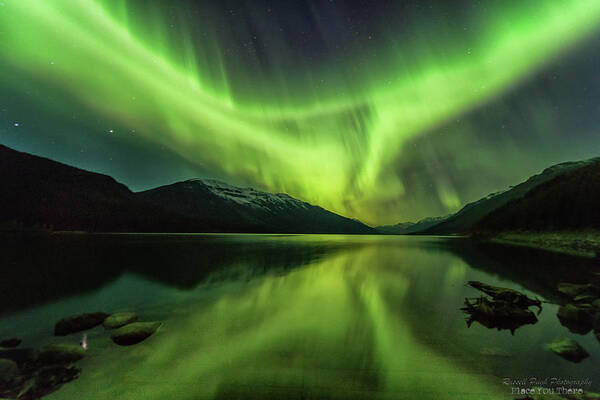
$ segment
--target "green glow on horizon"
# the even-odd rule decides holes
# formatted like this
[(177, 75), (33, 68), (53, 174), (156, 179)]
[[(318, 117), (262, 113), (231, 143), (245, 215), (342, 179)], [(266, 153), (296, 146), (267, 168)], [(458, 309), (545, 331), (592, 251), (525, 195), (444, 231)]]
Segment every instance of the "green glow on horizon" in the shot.
[[(405, 192), (403, 183), (393, 170), (393, 162), (407, 140), (423, 133), (506, 92), (598, 27), (600, 20), (600, 1), (536, 1), (496, 7), (484, 30), (463, 43), (456, 37), (433, 44), (415, 34), (414, 43), (395, 43), (392, 34), (380, 43), (380, 55), (374, 59), (355, 53), (342, 65), (325, 68), (305, 66), (296, 71), (277, 71), (270, 86), (255, 88), (250, 84), (238, 93), (231, 82), (254, 78), (245, 74), (242, 66), (232, 67), (213, 39), (206, 38), (206, 54), (196, 54), (190, 37), (183, 35), (183, 55), (174, 58), (161, 30), (149, 38), (128, 27), (126, 2), (120, 2), (121, 10), (108, 7), (115, 2), (95, 0), (20, 0), (6, 2), (0, 11), (0, 22), (3, 31), (0, 43), (0, 58), (12, 68), (11, 85), (20, 86), (20, 81), (33, 79), (52, 84), (68, 98), (84, 104), (105, 118), (133, 128), (146, 140), (168, 147), (191, 162), (203, 164), (215, 171), (272, 191), (280, 191), (368, 223), (395, 223), (403, 216), (378, 212), (379, 204), (392, 202)], [(449, 210), (455, 211), (464, 202), (448, 182), (437, 182), (437, 194)], [(323, 78), (339, 83), (322, 88), (309, 84)], [(441, 47), (448, 48), (442, 57), (439, 52)], [(354, 62), (360, 67), (348, 71)]]

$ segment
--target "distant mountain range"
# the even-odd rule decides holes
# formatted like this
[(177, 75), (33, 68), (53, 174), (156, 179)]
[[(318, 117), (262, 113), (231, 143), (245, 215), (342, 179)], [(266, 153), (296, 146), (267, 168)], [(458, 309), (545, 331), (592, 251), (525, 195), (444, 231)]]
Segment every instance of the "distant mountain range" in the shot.
[(375, 228), (378, 232), (385, 234), (395, 234), (402, 235), (416, 233), (422, 231), (438, 224), (443, 221), (447, 219), (450, 215), (446, 216), (434, 217), (429, 217), (422, 219), (417, 222), (407, 222), (399, 223), (395, 225), (379, 226)]
[(0, 184), (4, 188), (0, 192), (0, 228), (5, 230), (43, 227), (55, 230), (75, 230), (97, 232), (249, 232), (272, 233), (343, 233), (362, 234), (377, 233), (373, 229), (355, 220), (346, 218), (321, 208), (293, 198), (285, 194), (272, 194), (249, 188), (240, 188), (213, 180), (190, 180), (135, 193), (109, 176), (83, 170), (44, 158), (16, 151), (0, 144)]
[(249, 188), (240, 188), (215, 180), (193, 179), (135, 193), (109, 176), (87, 171), (40, 157), (16, 151), (0, 144), (0, 230), (18, 230), (34, 228), (99, 232), (231, 232), (284, 233), (419, 234), (439, 235), (496, 232), (512, 230), (562, 230), (600, 228), (600, 213), (596, 204), (600, 198), (600, 158), (557, 164), (509, 189), (491, 194), (477, 201), (468, 204), (452, 215), (371, 228), (358, 221), (344, 217), (281, 193), (273, 194)]
[(513, 229), (529, 230), (566, 229), (592, 227), (599, 228), (597, 207), (592, 205), (600, 199), (600, 157), (587, 160), (562, 163), (550, 167), (520, 184), (503, 191), (493, 193), (479, 200), (466, 205), (456, 213), (448, 217), (443, 217), (440, 222), (408, 233), (436, 235), (463, 234), (478, 231), (503, 231)]

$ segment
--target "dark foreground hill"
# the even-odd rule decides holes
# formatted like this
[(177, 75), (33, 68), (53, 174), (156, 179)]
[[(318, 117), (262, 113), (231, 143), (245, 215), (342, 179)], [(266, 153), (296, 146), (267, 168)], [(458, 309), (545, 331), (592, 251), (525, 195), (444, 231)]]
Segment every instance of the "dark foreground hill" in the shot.
[(12, 150), (4, 146), (0, 146), (0, 185), (4, 188), (0, 192), (0, 223), (5, 229), (18, 228), (46, 227), (56, 230), (112, 231), (151, 231), (165, 225), (171, 227), (184, 223), (157, 206), (136, 201), (132, 192), (126, 187), (108, 176), (87, 171), (62, 164), (51, 160)]
[(108, 176), (83, 170), (44, 158), (16, 151), (0, 144), (0, 228), (6, 230), (44, 227), (55, 230), (77, 230), (97, 232), (236, 232), (309, 233), (374, 233), (372, 229), (357, 221), (349, 219), (281, 194), (271, 194), (250, 189), (243, 189), (212, 181), (187, 181), (139, 193), (135, 193)]
[(590, 165), (597, 164), (600, 159), (595, 158), (593, 159), (576, 162), (568, 162), (555, 165), (546, 169), (541, 173), (533, 176), (521, 183), (504, 191), (493, 193), (477, 201), (468, 204), (460, 210), (440, 223), (429, 228), (419, 231), (418, 234), (432, 234), (441, 235), (467, 233), (471, 232), (478, 223), (490, 213), (506, 205), (510, 202), (522, 198), (533, 189), (556, 178)]
[(521, 197), (514, 199), (493, 211), (479, 221), (474, 227), (474, 231), (490, 231), (494, 232), (519, 230), (540, 231), (574, 231), (600, 228), (600, 159), (574, 170), (558, 176), (537, 186)]

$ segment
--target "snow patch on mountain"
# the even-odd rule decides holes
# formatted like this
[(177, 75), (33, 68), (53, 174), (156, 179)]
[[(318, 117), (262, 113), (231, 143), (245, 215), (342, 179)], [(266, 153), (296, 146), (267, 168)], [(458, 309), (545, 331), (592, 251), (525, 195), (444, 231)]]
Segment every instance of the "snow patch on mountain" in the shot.
[[(241, 205), (271, 209), (277, 208), (282, 209), (292, 207), (308, 208), (308, 204), (304, 202), (295, 199), (286, 194), (282, 193), (274, 194), (256, 190), (250, 187), (237, 187), (215, 179), (193, 179), (186, 182), (192, 184), (201, 184), (214, 195)], [(190, 185), (190, 190), (194, 187)]]

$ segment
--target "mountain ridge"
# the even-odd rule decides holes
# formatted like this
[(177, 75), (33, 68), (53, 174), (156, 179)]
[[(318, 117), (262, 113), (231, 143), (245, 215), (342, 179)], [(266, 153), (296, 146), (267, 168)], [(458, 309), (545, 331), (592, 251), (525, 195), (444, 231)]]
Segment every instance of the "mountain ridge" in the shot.
[(600, 197), (600, 157), (578, 168), (557, 176), (533, 188), (522, 197), (513, 200), (489, 213), (474, 226), (474, 231), (489, 231), (528, 230), (539, 231), (592, 229), (600, 227), (600, 214), (597, 210), (597, 202)]
[[(56, 230), (99, 232), (204, 232), (309, 233), (376, 233), (373, 229), (358, 221), (344, 217), (281, 193), (273, 194), (250, 188), (241, 188), (213, 179), (192, 179), (139, 192), (134, 192), (108, 175), (93, 172), (27, 153), (16, 151), (0, 144), (0, 182), (5, 188), (0, 195), (0, 230), (17, 230), (37, 228)], [(180, 190), (182, 185), (192, 186), (191, 191)], [(165, 202), (165, 192), (171, 192)]]
[(379, 232), (385, 234), (397, 234), (402, 235), (415, 233), (424, 230), (437, 224), (447, 219), (451, 214), (446, 216), (430, 217), (423, 218), (416, 222), (402, 222), (394, 225), (390, 225), (378, 226), (374, 228)]
[(525, 196), (528, 192), (536, 187), (557, 177), (586, 166), (600, 161), (600, 157), (596, 157), (585, 160), (562, 162), (546, 168), (541, 172), (530, 177), (526, 180), (516, 185), (503, 190), (492, 193), (473, 202), (467, 204), (457, 212), (438, 224), (414, 233), (419, 234), (445, 235), (450, 234), (465, 234), (470, 232), (477, 222), (493, 211), (505, 205), (511, 201)]

